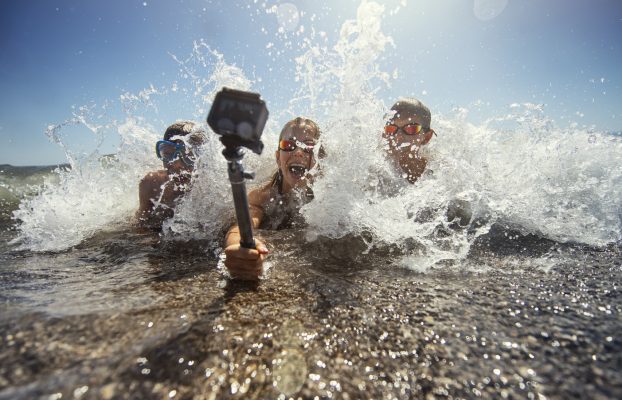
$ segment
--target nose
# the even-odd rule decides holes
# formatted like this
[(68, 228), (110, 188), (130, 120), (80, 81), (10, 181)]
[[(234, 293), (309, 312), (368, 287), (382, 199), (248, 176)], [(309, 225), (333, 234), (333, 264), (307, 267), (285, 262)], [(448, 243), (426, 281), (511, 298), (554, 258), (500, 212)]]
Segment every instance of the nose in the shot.
[(303, 155), (308, 154), (301, 146), (298, 146), (294, 149), (293, 154), (299, 155)]

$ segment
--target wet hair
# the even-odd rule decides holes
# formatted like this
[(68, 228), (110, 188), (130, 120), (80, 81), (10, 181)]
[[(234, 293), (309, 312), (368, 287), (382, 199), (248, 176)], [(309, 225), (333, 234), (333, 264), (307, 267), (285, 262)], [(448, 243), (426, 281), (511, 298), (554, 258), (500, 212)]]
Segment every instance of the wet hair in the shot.
[(196, 124), (191, 121), (177, 121), (166, 129), (163, 139), (168, 140), (175, 136), (184, 136), (192, 133), (195, 129)]
[(301, 130), (307, 132), (312, 133), (314, 139), (318, 139), (320, 135), (320, 131), (319, 127), (313, 120), (303, 117), (298, 117), (291, 120), (285, 124), (280, 134), (279, 139), (282, 139), (284, 135), (288, 129)]
[(426, 130), (430, 129), (431, 121), (431, 113), (428, 107), (419, 100), (414, 98), (400, 98), (397, 102), (396, 101), (390, 109), (396, 112), (395, 116), (414, 115), (419, 115), (423, 120), (424, 124), (423, 128)]

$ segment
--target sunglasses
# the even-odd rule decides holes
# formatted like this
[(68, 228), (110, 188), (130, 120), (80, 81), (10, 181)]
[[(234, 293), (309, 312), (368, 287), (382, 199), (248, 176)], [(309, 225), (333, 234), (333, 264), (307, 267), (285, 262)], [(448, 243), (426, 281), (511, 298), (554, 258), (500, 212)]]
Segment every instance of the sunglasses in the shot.
[(297, 140), (289, 140), (283, 139), (279, 141), (279, 149), (283, 151), (290, 152), (294, 150), (299, 147), (304, 151), (308, 153), (312, 153), (316, 143), (307, 143), (301, 142)]
[(412, 136), (413, 135), (418, 135), (424, 131), (422, 125), (415, 123), (411, 123), (400, 127), (394, 124), (389, 124), (385, 125), (384, 130), (384, 136), (391, 136), (397, 134), (397, 132), (401, 130), (404, 134)]
[(170, 162), (174, 161), (179, 158), (188, 166), (193, 166), (196, 160), (196, 156), (191, 150), (187, 150), (185, 144), (165, 140), (161, 140), (156, 143), (156, 154), (158, 158), (166, 162)]

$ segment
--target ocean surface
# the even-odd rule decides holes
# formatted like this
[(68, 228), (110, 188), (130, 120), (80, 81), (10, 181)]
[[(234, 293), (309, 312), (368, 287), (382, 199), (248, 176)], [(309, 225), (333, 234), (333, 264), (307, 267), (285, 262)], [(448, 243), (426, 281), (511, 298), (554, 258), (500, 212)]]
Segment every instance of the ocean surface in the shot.
[[(424, 271), (402, 265), (411, 248), (387, 244), (370, 248), (371, 234), (308, 238), (307, 229), (257, 232), (271, 245), (270, 269), (259, 285), (229, 281), (210, 241), (169, 239), (163, 234), (139, 233), (125, 222), (102, 230), (63, 250), (34, 250), (23, 247), (19, 220), (9, 217), (26, 198), (38, 198), (36, 187), (60, 184), (59, 174), (72, 172), (62, 167), (1, 167), (0, 178), (3, 192), (0, 252), (0, 399), (121, 398), (433, 398), (620, 398), (622, 394), (621, 285), (622, 279), (619, 242), (600, 246), (574, 242), (561, 242), (496, 223), (472, 242), (468, 255), (457, 262), (440, 262)], [(439, 230), (437, 241), (448, 236)]]
[[(189, 192), (159, 233), (140, 232), (129, 223), (138, 206), (137, 184), (146, 173), (162, 167), (152, 148), (163, 133), (154, 128), (158, 110), (183, 97), (196, 120), (203, 123), (215, 93), (224, 86), (255, 91), (258, 83), (203, 41), (197, 41), (190, 56), (176, 58), (181, 72), (167, 87), (152, 87), (104, 104), (75, 108), (72, 117), (47, 129), (46, 134), (66, 152), (66, 165), (0, 168), (0, 399), (261, 398), (348, 399), (437, 398), (622, 399), (622, 136), (572, 123), (560, 125), (538, 104), (516, 102), (486, 121), (475, 121), (467, 105), (444, 113), (432, 110), (432, 126), (438, 134), (425, 149), (429, 170), (415, 185), (406, 185), (385, 158), (380, 131), (390, 106), (377, 95), (391, 84), (392, 74), (383, 70), (382, 54), (392, 41), (381, 30), (382, 5), (363, 1), (354, 20), (346, 21), (333, 48), (306, 42), (295, 62), (300, 90), (284, 110), (273, 109), (263, 136), (266, 150), (262, 156), (246, 155), (245, 169), (255, 171), (260, 184), (272, 174), (280, 122), (302, 112), (319, 123), (325, 155), (315, 172), (314, 199), (300, 210), (301, 224), (295, 229), (256, 232), (269, 246), (268, 271), (258, 284), (230, 281), (220, 259), (223, 231), (231, 224), (233, 208), (221, 144), (209, 130)], [(82, 132), (101, 144), (110, 134), (120, 142), (114, 154), (103, 156), (102, 148), (79, 149), (71, 139)]]

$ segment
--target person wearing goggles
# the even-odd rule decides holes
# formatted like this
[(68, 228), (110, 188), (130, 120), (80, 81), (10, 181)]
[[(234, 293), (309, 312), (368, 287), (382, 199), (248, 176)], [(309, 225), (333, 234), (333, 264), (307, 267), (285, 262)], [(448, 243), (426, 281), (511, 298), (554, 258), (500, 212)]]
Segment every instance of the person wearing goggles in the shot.
[(404, 173), (409, 183), (414, 183), (425, 171), (427, 164), (427, 160), (422, 151), (422, 147), (428, 144), (436, 133), (431, 128), (431, 114), (429, 108), (420, 101), (412, 98), (401, 98), (390, 108), (394, 113), (387, 122), (384, 128), (383, 137), (386, 141), (386, 150), (389, 157), (398, 169)]
[[(316, 158), (323, 157), (323, 150), (318, 144), (320, 133), (318, 125), (310, 119), (299, 117), (287, 122), (280, 133), (278, 147), (275, 153), (277, 168), (269, 181), (250, 191), (248, 195), (250, 213), (253, 228), (270, 229), (281, 229), (297, 225), (298, 209), (313, 198), (311, 187), (313, 181), (311, 172), (316, 165)], [(263, 271), (263, 263), (268, 251), (267, 247), (260, 239), (256, 238), (256, 249), (247, 249), (240, 246), (240, 237), (238, 225), (234, 225), (228, 231), (225, 237), (225, 265), (233, 278), (248, 280), (257, 280)]]
[[(425, 173), (428, 161), (425, 151), (425, 147), (436, 134), (434, 130), (430, 128), (431, 122), (431, 113), (428, 107), (419, 100), (411, 98), (401, 98), (390, 109), (395, 113), (387, 122), (384, 128), (383, 136), (387, 143), (386, 150), (389, 157), (399, 171), (403, 173), (409, 183), (413, 184)], [(454, 227), (464, 227), (470, 222), (472, 215), (470, 205), (465, 200), (453, 199), (449, 203), (446, 213), (447, 219)], [(416, 222), (430, 222), (429, 218), (435, 215), (435, 211), (432, 207), (421, 210), (415, 217)]]
[(163, 169), (148, 173), (139, 184), (139, 208), (136, 214), (136, 222), (139, 226), (152, 229), (160, 229), (163, 221), (173, 216), (175, 205), (190, 188), (190, 183), (195, 163), (197, 159), (197, 153), (204, 141), (205, 136), (204, 131), (191, 121), (181, 121), (173, 124), (166, 129), (163, 139), (157, 142), (155, 148), (156, 156), (163, 162)]

